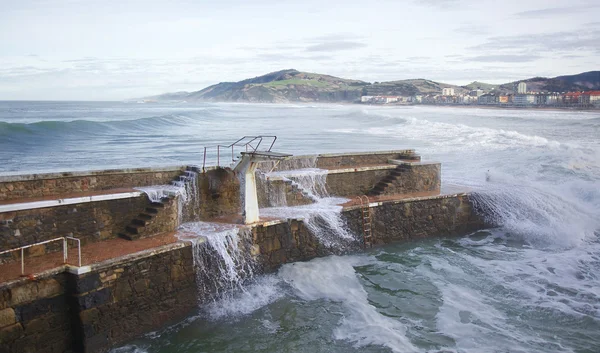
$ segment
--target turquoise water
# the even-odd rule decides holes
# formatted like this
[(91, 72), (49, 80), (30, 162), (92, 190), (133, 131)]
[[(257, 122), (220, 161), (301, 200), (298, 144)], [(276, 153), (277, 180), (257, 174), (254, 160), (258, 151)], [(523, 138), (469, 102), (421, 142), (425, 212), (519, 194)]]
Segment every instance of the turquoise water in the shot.
[(200, 164), (203, 146), (232, 141), (243, 135), (270, 134), (279, 135), (275, 150), (297, 154), (414, 148), (427, 160), (442, 161), (442, 182), (471, 188), (481, 209), (500, 227), (457, 239), (440, 239), (407, 244), (393, 244), (361, 254), (321, 258), (309, 262), (284, 265), (276, 274), (257, 276), (241, 290), (202, 308), (179, 324), (154, 332), (115, 350), (119, 352), (489, 352), (600, 352), (600, 114), (596, 112), (498, 110), (420, 107), (383, 107), (348, 105), (269, 105), (229, 104), (167, 105), (112, 103), (0, 102), (0, 175), (39, 172), (189, 164)]

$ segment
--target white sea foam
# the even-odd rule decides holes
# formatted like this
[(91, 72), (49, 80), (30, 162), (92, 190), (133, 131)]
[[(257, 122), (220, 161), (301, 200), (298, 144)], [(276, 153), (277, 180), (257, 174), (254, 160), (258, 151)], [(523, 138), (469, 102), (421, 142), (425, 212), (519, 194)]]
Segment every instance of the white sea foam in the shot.
[(335, 339), (352, 341), (357, 347), (372, 345), (379, 345), (387, 347), (396, 352), (417, 351), (406, 336), (406, 327), (398, 321), (383, 315), (373, 306), (368, 303), (368, 294), (362, 286), (356, 275), (353, 265), (356, 261), (351, 257), (343, 257), (331, 256), (331, 257), (316, 259), (309, 262), (288, 264), (283, 266), (279, 272), (279, 276), (286, 282), (293, 287), (297, 295), (304, 300), (309, 301), (323, 299), (342, 303), (345, 309), (344, 316), (340, 321), (333, 334)]
[(272, 274), (268, 276), (261, 276), (251, 283), (244, 286), (242, 290), (236, 292), (231, 295), (210, 303), (203, 307), (202, 311), (206, 312), (211, 320), (217, 320), (225, 318), (239, 318), (244, 315), (247, 315), (281, 298), (284, 294), (279, 286), (280, 280)]

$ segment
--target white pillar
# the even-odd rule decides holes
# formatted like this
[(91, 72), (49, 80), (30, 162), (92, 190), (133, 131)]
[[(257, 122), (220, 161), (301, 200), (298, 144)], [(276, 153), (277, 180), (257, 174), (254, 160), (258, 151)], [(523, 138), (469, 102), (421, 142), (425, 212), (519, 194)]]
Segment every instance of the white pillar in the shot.
[(250, 162), (248, 167), (244, 173), (244, 223), (247, 224), (255, 223), (259, 221), (259, 212), (257, 192), (256, 179), (255, 174), (257, 167), (257, 163), (253, 162)]

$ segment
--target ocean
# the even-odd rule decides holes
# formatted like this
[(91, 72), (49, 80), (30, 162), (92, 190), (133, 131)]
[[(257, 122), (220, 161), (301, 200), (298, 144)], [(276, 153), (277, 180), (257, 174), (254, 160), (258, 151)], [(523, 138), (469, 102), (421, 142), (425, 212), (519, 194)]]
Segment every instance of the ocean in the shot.
[(306, 262), (284, 265), (276, 274), (258, 275), (243, 285), (243, 289), (202, 307), (185, 320), (114, 349), (113, 353), (286, 352), (600, 352), (600, 112), (423, 107), (392, 107), (355, 105), (233, 104), (145, 104), (110, 102), (0, 102), (0, 175), (192, 164), (202, 164), (203, 147), (232, 142), (244, 135), (278, 135), (274, 151), (300, 154), (386, 150), (413, 148), (425, 159), (442, 162), (442, 182), (473, 190), (477, 204), (498, 227), (459, 238), (446, 238), (377, 247), (364, 253), (321, 258)]

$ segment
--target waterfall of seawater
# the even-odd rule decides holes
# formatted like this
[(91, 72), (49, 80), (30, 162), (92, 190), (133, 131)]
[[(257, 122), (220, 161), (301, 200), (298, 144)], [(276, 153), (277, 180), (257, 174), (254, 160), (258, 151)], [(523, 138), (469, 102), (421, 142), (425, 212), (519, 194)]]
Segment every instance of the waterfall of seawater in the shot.
[(179, 176), (177, 180), (172, 181), (170, 185), (158, 185), (134, 188), (145, 193), (152, 202), (161, 202), (163, 198), (173, 197), (177, 197), (178, 205), (178, 224), (191, 221), (198, 220), (200, 205), (197, 183), (198, 179), (195, 171), (186, 170), (183, 176)]
[[(289, 207), (284, 206), (264, 208), (260, 211), (263, 216), (279, 218), (302, 218), (309, 231), (317, 237), (322, 244), (334, 252), (338, 252), (346, 250), (357, 244), (357, 239), (349, 232), (341, 215), (342, 208), (341, 204), (347, 201), (347, 199), (328, 196), (326, 181), (328, 170), (315, 168), (317, 159), (301, 159), (297, 164), (305, 168), (272, 172), (265, 174), (270, 178), (277, 178), (290, 182), (315, 203), (306, 205)], [(285, 199), (285, 194), (274, 197), (278, 200)], [(285, 193), (284, 187), (278, 192)]]
[(204, 302), (220, 298), (238, 291), (244, 291), (243, 282), (253, 278), (255, 271), (255, 265), (251, 255), (250, 247), (252, 246), (249, 229), (232, 224), (227, 224), (203, 222), (190, 222), (182, 225), (179, 229), (178, 236), (183, 240), (193, 241), (193, 256), (199, 290), (199, 301)]

